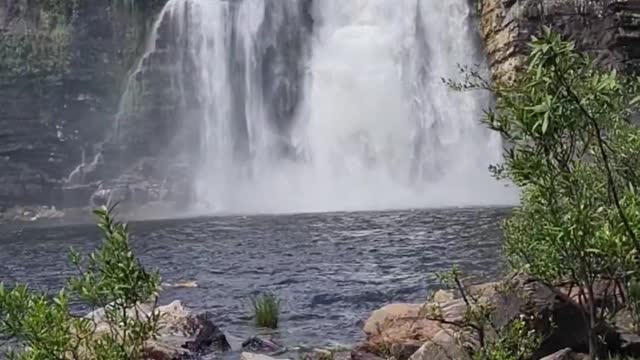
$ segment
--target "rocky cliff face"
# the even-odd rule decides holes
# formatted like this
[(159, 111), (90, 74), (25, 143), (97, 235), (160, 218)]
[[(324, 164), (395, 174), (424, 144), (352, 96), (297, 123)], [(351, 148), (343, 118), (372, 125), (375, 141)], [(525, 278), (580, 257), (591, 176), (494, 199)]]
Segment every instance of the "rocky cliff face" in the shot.
[[(87, 205), (89, 197), (103, 189), (112, 191), (124, 187), (122, 197), (163, 198), (170, 189), (162, 188), (161, 183), (175, 183), (165, 177), (168, 172), (184, 179), (188, 166), (175, 157), (168, 162), (162, 159), (174, 142), (187, 143), (184, 139), (197, 138), (194, 134), (177, 134), (175, 118), (191, 106), (176, 103), (177, 95), (170, 89), (176, 61), (166, 49), (172, 38), (167, 24), (161, 24), (156, 51), (141, 58), (152, 20), (166, 0), (151, 0), (138, 3), (150, 4), (134, 11), (122, 7), (125, 1), (107, 0), (76, 1), (56, 0), (0, 0), (0, 209), (19, 204), (53, 205), (70, 207)], [(470, 0), (478, 6), (481, 28), (493, 73), (497, 79), (508, 80), (522, 64), (527, 42), (543, 25), (548, 25), (576, 40), (578, 45), (611, 66), (631, 72), (640, 72), (640, 0)], [(120, 99), (138, 58), (144, 60), (131, 83), (137, 84), (135, 108), (119, 113)], [(284, 100), (275, 111), (274, 117), (287, 118), (293, 96), (274, 84), (273, 96)]]
[(640, 69), (640, 0), (477, 0), (481, 19), (481, 28), (485, 41), (491, 67), (496, 79), (508, 80), (522, 64), (527, 42), (545, 25), (575, 40), (580, 49), (588, 51), (600, 61), (621, 70), (637, 73)]
[[(54, 205), (58, 207), (82, 207), (110, 200), (140, 205), (151, 202), (186, 203), (190, 196), (188, 179), (198, 147), (198, 124), (184, 124), (194, 117), (189, 112), (202, 107), (192, 89), (198, 82), (191, 78), (196, 75), (188, 57), (179, 51), (188, 51), (169, 16), (163, 16), (158, 24), (154, 22), (166, 0), (131, 1), (111, 0), (71, 1), (67, 0), (0, 0), (0, 210), (17, 205)], [(282, 65), (276, 62), (296, 61), (296, 57), (265, 45), (265, 94), (280, 101), (269, 101), (277, 106), (268, 109), (275, 118), (290, 118), (299, 90), (276, 80), (282, 68), (299, 70), (288, 64)], [(290, 23), (277, 33), (287, 43), (303, 44), (297, 24)], [(142, 9), (125, 9), (123, 4), (144, 4)], [(272, 1), (266, 11), (269, 15), (277, 14)], [(293, 52), (303, 51), (295, 46), (283, 46)], [(307, 10), (311, 0), (299, 2)], [(277, 31), (266, 28), (263, 37)], [(150, 36), (154, 25), (158, 27), (154, 37)], [(274, 39), (265, 39), (264, 44), (271, 44)], [(266, 20), (267, 27), (274, 24)]]
[(86, 198), (72, 192), (65, 194), (63, 188), (66, 178), (85, 157), (90, 158), (94, 152), (94, 146), (104, 140), (106, 135), (112, 129), (114, 115), (117, 111), (123, 80), (136, 57), (151, 16), (150, 8), (138, 13), (124, 7), (123, 2), (108, 0), (97, 0), (77, 2), (60, 1), (0, 0), (0, 209), (17, 204), (43, 204), (63, 206), (79, 205), (76, 200), (86, 204)]

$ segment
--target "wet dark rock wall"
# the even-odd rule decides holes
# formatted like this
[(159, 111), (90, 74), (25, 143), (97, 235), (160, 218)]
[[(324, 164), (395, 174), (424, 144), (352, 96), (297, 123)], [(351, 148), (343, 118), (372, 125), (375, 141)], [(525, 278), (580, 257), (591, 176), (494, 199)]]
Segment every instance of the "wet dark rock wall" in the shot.
[[(188, 108), (198, 108), (196, 96), (178, 96), (170, 85), (175, 79), (175, 54), (168, 49), (179, 46), (172, 37), (169, 23), (162, 25), (157, 41), (157, 51), (146, 57), (141, 70), (134, 78), (139, 90), (137, 107), (126, 113), (118, 113), (120, 99), (128, 79), (128, 73), (140, 58), (153, 20), (166, 0), (150, 0), (141, 8), (134, 11), (122, 7), (123, 1), (111, 0), (80, 1), (78, 8), (64, 10), (67, 14), (52, 14), (50, 9), (43, 9), (39, 0), (0, 0), (0, 210), (16, 205), (51, 205), (66, 207), (84, 206), (103, 189), (123, 192), (123, 197), (142, 202), (170, 197), (170, 192), (183, 193), (187, 190), (180, 181), (188, 177), (190, 152), (197, 151), (197, 127), (182, 126), (176, 119), (189, 119)], [(581, 48), (589, 51), (605, 63), (629, 72), (640, 70), (640, 0), (471, 0), (477, 7), (481, 22), (481, 33), (494, 75), (500, 79), (508, 79), (521, 65), (527, 41), (544, 23), (575, 39)], [(281, 29), (271, 29), (267, 19), (264, 33), (273, 34), (289, 45), (279, 47), (265, 47), (263, 59), (264, 87), (270, 114), (285, 133), (300, 98), (299, 84), (281, 79), (300, 76), (304, 69), (296, 67), (296, 57), (304, 50), (292, 23)], [(24, 55), (24, 37), (36, 42), (37, 53)], [(24, 68), (15, 56), (26, 58), (31, 68)], [(277, 74), (285, 70), (297, 73), (278, 78)], [(87, 165), (68, 179), (69, 175), (82, 163)], [(300, 4), (308, 9), (311, 0), (302, 0)], [(309, 16), (306, 32), (314, 25)], [(65, 31), (51, 32), (62, 24)], [(189, 74), (188, 64), (180, 73)], [(67, 34), (67, 38), (59, 39), (59, 33)], [(51, 61), (47, 51), (55, 55)]]
[(588, 51), (602, 63), (630, 73), (640, 71), (640, 0), (476, 0), (481, 15), (482, 31), (491, 67), (496, 78), (505, 80), (512, 76), (523, 63), (523, 56), (527, 49), (526, 45), (533, 35), (538, 33), (543, 25), (549, 26), (553, 29), (576, 41), (578, 47), (582, 50)]
[[(76, 9), (64, 9), (58, 14), (56, 9), (45, 9), (38, 0), (0, 0), (0, 209), (18, 204), (77, 205), (73, 194), (64, 194), (62, 189), (66, 178), (85, 157), (90, 160), (96, 144), (102, 142), (112, 127), (125, 76), (137, 54), (148, 23), (157, 7), (145, 7), (136, 11), (123, 7), (122, 2), (109, 0), (81, 1)], [(61, 36), (67, 36), (60, 46), (38, 55), (34, 49), (60, 40)], [(59, 63), (49, 64), (50, 58), (62, 59)], [(21, 68), (22, 64), (32, 66), (32, 68)], [(18, 53), (16, 49), (31, 51)], [(61, 1), (64, 6), (72, 1)]]
[[(124, 157), (119, 163), (129, 167), (138, 165), (141, 158), (152, 170), (142, 183), (168, 187), (150, 196), (151, 200), (170, 203), (191, 201), (194, 173), (199, 169), (201, 157), (205, 158), (203, 139), (204, 118), (216, 115), (210, 113), (213, 99), (203, 94), (202, 68), (207, 66), (199, 56), (203, 41), (190, 26), (199, 21), (191, 12), (181, 8), (182, 4), (165, 9), (158, 24), (154, 43), (148, 43), (148, 50), (135, 70), (125, 97), (126, 105), (118, 116), (116, 133), (104, 147)], [(251, 100), (261, 99), (264, 104), (265, 116), (282, 136), (281, 151), (289, 156), (288, 135), (302, 98), (302, 88), (312, 25), (310, 0), (283, 1), (279, 0), (264, 0), (264, 16), (256, 34), (257, 41), (249, 43), (242, 35), (244, 23), (240, 22), (241, 2), (232, 2), (223, 21), (228, 33), (224, 34), (225, 55), (223, 59), (209, 59), (229, 70), (229, 116), (233, 125), (233, 147), (238, 161), (249, 161), (253, 155), (248, 142), (248, 116), (246, 112)], [(109, 186), (122, 187), (119, 180)], [(251, 83), (255, 88), (249, 89), (246, 83)], [(253, 60), (255, 65), (247, 66)], [(127, 159), (135, 162), (127, 164)]]

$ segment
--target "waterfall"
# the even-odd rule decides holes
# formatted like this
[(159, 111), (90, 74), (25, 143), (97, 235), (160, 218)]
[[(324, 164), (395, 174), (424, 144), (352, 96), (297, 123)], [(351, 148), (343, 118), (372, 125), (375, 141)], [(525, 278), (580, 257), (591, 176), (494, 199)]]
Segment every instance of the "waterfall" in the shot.
[(359, 210), (439, 206), (512, 204), (517, 194), (489, 177), (488, 165), (501, 161), (501, 139), (478, 122), (489, 100), (487, 94), (458, 93), (446, 88), (441, 79), (459, 77), (457, 64), (486, 66), (475, 42), (468, 0), (169, 0), (158, 22), (169, 26), (175, 68), (173, 85), (178, 91), (184, 111), (175, 121), (198, 130), (183, 146), (196, 148), (192, 154), (195, 165), (193, 181), (197, 207), (204, 211), (268, 212)]

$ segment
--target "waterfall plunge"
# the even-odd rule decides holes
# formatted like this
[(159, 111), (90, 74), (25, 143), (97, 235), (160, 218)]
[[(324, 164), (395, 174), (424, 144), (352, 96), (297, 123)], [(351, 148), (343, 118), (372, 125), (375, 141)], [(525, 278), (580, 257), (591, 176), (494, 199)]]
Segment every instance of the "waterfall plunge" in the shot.
[(234, 212), (290, 212), (388, 209), (393, 208), (511, 204), (517, 199), (514, 192), (490, 178), (487, 166), (500, 161), (501, 143), (499, 136), (483, 128), (478, 120), (488, 99), (477, 94), (452, 92), (441, 82), (442, 77), (457, 77), (457, 63), (470, 64), (477, 62), (467, 0), (432, 1), (428, 0), (295, 0), (169, 0), (159, 21), (170, 21), (176, 52), (176, 85), (187, 110), (180, 122), (197, 123), (201, 139), (192, 139), (199, 144), (194, 185), (200, 210)]

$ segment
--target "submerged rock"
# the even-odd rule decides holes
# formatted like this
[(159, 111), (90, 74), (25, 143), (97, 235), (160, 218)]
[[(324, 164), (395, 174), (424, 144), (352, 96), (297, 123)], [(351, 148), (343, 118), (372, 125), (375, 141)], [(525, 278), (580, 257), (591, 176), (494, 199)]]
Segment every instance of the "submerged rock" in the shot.
[(242, 342), (242, 350), (248, 350), (254, 352), (270, 353), (279, 352), (283, 351), (283, 347), (270, 340), (265, 339), (258, 337), (252, 337)]
[(162, 283), (162, 287), (171, 288), (196, 288), (199, 286), (197, 282), (193, 281), (179, 281), (181, 282), (171, 283)]
[(196, 354), (201, 355), (207, 354), (218, 351), (224, 352), (230, 350), (231, 347), (224, 333), (210, 320), (210, 314), (200, 314), (193, 320), (195, 324), (194, 327), (198, 329), (197, 335), (193, 341), (187, 341), (183, 347)]

